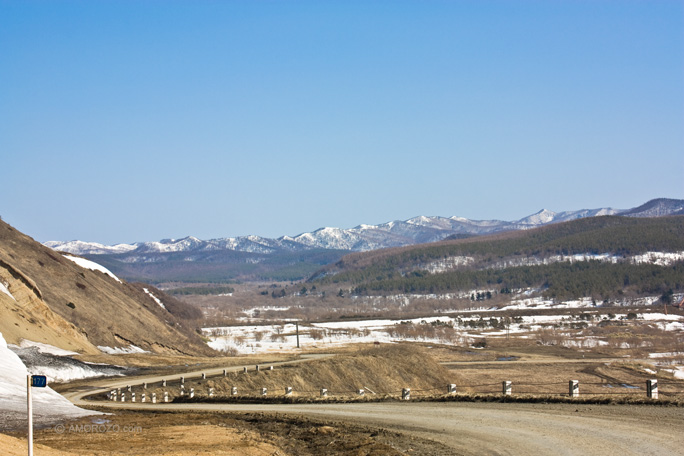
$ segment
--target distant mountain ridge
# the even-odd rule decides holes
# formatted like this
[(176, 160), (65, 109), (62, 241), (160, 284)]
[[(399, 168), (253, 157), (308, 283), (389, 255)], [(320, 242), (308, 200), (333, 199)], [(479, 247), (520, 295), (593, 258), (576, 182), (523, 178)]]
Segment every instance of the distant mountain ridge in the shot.
[(292, 237), (286, 235), (276, 239), (250, 235), (246, 236), (203, 240), (190, 236), (180, 239), (167, 239), (156, 242), (144, 242), (132, 244), (120, 244), (109, 246), (93, 242), (75, 241), (49, 241), (44, 244), (52, 249), (82, 255), (118, 255), (130, 258), (130, 262), (142, 261), (145, 254), (157, 254), (187, 252), (208, 252), (231, 251), (264, 254), (283, 252), (295, 252), (316, 249), (356, 251), (365, 251), (440, 241), (452, 236), (492, 234), (500, 231), (523, 230), (582, 218), (609, 215), (621, 215), (633, 217), (653, 217), (684, 214), (684, 200), (660, 198), (652, 200), (636, 208), (624, 210), (610, 208), (588, 209), (573, 211), (555, 212), (545, 209), (516, 221), (486, 220), (471, 220), (461, 217), (419, 216), (403, 221), (393, 221), (378, 225), (362, 225), (349, 229), (326, 227)]

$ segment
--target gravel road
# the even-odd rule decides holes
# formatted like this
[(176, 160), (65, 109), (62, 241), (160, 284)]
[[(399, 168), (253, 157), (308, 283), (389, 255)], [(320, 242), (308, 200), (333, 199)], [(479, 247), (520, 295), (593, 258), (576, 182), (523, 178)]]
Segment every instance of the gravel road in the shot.
[[(566, 455), (652, 455), (663, 456), (684, 454), (684, 408), (642, 405), (548, 404), (446, 402), (406, 402), (327, 404), (214, 404), (190, 403), (168, 404), (102, 402), (96, 404), (110, 408), (137, 410), (254, 412), (288, 414), (381, 427), (440, 442), (453, 450), (453, 454), (474, 455), (536, 455), (543, 454)], [(81, 399), (86, 395), (96, 393), (95, 389), (66, 392), (67, 397), (78, 405), (96, 405)], [(108, 384), (100, 383), (103, 392), (125, 384), (127, 380), (113, 379)], [(136, 379), (136, 383), (146, 380)]]

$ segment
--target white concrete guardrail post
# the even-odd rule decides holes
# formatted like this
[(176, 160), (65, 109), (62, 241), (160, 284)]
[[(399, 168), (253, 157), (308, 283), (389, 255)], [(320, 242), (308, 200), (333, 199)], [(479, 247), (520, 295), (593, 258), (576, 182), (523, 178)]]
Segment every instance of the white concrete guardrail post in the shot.
[(321, 388), (320, 391), (320, 397), (327, 397), (328, 395), (328, 390), (325, 388)]
[(223, 376), (226, 377), (227, 375), (227, 369), (223, 369)]
[(259, 372), (260, 368), (259, 365), (256, 365), (256, 372)]
[(169, 401), (169, 397), (168, 392), (164, 392), (163, 395), (165, 404), (166, 403), (170, 402)]
[(194, 394), (195, 394), (194, 388), (190, 388), (189, 398), (194, 398)]
[(231, 389), (231, 394), (232, 396), (236, 396), (237, 394), (237, 387), (233, 386)]
[(162, 380), (162, 385), (160, 386), (165, 387), (167, 386), (167, 383), (165, 379)]
[(658, 383), (657, 379), (649, 379), (651, 380), (647, 380), (647, 394), (648, 398), (654, 399), (658, 399)]
[(569, 383), (569, 396), (572, 397), (579, 397), (580, 393), (579, 392), (579, 381), (577, 380), (570, 380)]
[(182, 376), (180, 378), (180, 384), (183, 385), (184, 385), (185, 378), (186, 377)]
[(267, 389), (268, 388), (265, 387), (261, 388), (261, 394), (262, 396), (266, 396), (267, 394)]
[(131, 402), (136, 402), (136, 397), (135, 392), (132, 392), (131, 395)]
[(456, 392), (456, 384), (448, 384), (447, 387), (447, 394), (455, 394)]
[(243, 367), (243, 373), (245, 373), (246, 374), (248, 370), (247, 371), (247, 367)]
[(144, 403), (146, 402), (146, 393), (142, 393), (141, 396), (141, 402)]
[(502, 393), (505, 395), (511, 395), (512, 393), (512, 382), (510, 381), (503, 381), (502, 384)]
[(152, 403), (155, 404), (156, 404), (157, 400), (156, 397), (156, 393), (152, 393)]
[(272, 364), (269, 368), (270, 371), (273, 371), (274, 370), (274, 366)]
[(206, 378), (206, 373), (202, 373), (201, 376), (202, 380), (205, 380)]
[(285, 390), (285, 396), (291, 396), (293, 393), (293, 388), (291, 387), (286, 387)]
[(144, 382), (143, 385), (143, 389), (147, 389), (147, 382)]
[(210, 398), (214, 396), (214, 388), (209, 388), (209, 396)]
[(359, 396), (364, 396), (365, 394), (365, 390), (363, 389), (358, 389), (357, 393), (358, 393)]
[(121, 396), (121, 402), (125, 402), (125, 393), (121, 393), (120, 398)]
[(402, 391), (402, 400), (410, 400), (410, 388), (403, 388)]

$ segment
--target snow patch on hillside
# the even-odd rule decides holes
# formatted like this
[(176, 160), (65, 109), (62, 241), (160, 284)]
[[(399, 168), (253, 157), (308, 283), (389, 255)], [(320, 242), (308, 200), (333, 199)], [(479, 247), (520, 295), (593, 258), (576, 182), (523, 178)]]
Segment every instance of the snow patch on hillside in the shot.
[(143, 288), (143, 291), (151, 297), (159, 306), (165, 310), (167, 310), (165, 306), (155, 295), (150, 292), (148, 288)]
[(16, 300), (7, 287), (4, 283), (0, 281), (0, 292), (3, 292), (15, 301), (17, 301)]
[(131, 344), (127, 347), (117, 347), (97, 346), (98, 349), (104, 353), (113, 355), (126, 354), (149, 353), (141, 348)]
[(87, 269), (101, 272), (111, 277), (117, 281), (117, 282), (121, 283), (121, 280), (117, 277), (110, 271), (106, 268), (92, 261), (82, 258), (64, 255), (65, 258), (75, 263), (81, 267)]
[(56, 356), (65, 356), (78, 355), (77, 352), (70, 351), (59, 348), (52, 345), (23, 339), (20, 343), (19, 348), (36, 348), (39, 353), (55, 355)]

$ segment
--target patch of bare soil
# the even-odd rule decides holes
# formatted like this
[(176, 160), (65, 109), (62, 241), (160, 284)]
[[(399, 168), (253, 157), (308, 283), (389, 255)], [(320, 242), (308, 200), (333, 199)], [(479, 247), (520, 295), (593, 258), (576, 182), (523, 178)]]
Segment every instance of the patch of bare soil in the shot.
[[(85, 418), (35, 432), (35, 441), (40, 452), (35, 453), (50, 456), (59, 454), (80, 455), (108, 454), (113, 455), (219, 455), (226, 456), (295, 455), (299, 456), (320, 455), (388, 456), (412, 454), (448, 455), (454, 453), (441, 444), (387, 430), (290, 416), (284, 417), (272, 414), (174, 413), (135, 412), (119, 412), (106, 418), (106, 422), (101, 419)], [(25, 437), (16, 434), (11, 436), (0, 435), (0, 442), (6, 450), (2, 453), (13, 456), (26, 454)]]

